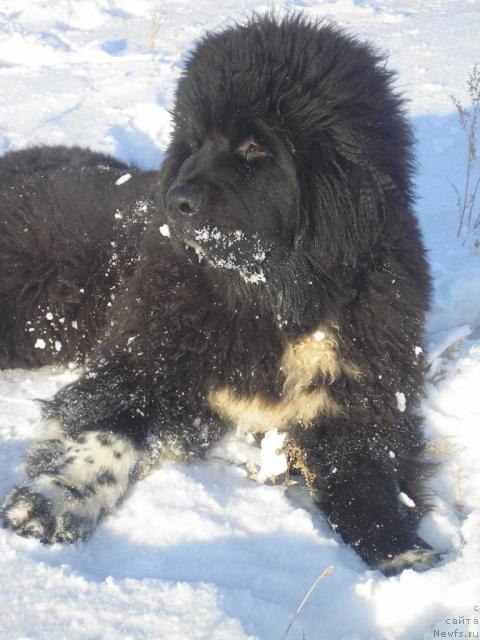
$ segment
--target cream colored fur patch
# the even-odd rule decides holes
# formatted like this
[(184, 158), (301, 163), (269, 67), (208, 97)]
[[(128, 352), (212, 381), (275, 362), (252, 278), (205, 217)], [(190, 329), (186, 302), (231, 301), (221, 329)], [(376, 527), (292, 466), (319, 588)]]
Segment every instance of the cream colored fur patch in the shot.
[[(287, 345), (281, 360), (281, 367), (284, 377), (282, 395), (279, 400), (272, 401), (259, 394), (248, 396), (240, 396), (229, 386), (213, 390), (209, 394), (208, 399), (209, 407), (223, 419), (232, 423), (239, 431), (266, 432), (275, 427), (280, 430), (286, 430), (292, 424), (301, 424), (307, 426), (319, 415), (336, 415), (341, 409), (331, 396), (328, 388), (343, 371), (351, 376), (358, 375), (358, 371), (353, 364), (342, 360), (339, 354), (338, 344), (333, 334), (321, 326), (316, 332)], [(314, 389), (309, 388), (317, 376), (323, 376), (325, 384)]]

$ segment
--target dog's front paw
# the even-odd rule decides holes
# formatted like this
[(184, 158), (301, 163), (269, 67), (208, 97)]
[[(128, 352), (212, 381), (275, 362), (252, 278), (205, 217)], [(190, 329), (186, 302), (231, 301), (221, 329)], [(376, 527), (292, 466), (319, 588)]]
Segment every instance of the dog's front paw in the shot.
[(51, 502), (39, 493), (34, 492), (27, 487), (17, 487), (13, 491), (7, 498), (2, 509), (2, 514), (6, 526), (10, 528), (20, 535), (30, 537), (36, 537), (44, 541), (50, 540), (55, 528), (55, 524), (53, 515)]
[[(35, 537), (45, 543), (62, 542), (74, 542), (86, 536), (94, 528), (94, 521), (78, 512), (79, 505), (72, 501), (64, 500), (65, 493), (59, 485), (56, 492), (50, 492), (50, 498), (29, 486), (15, 488), (5, 501), (2, 511), (2, 515), (6, 526), (20, 535), (27, 537)], [(52, 478), (45, 478), (51, 482)]]
[(7, 498), (1, 512), (6, 525), (20, 535), (37, 538), (44, 542), (75, 542), (86, 537), (103, 517), (115, 507), (125, 494), (139, 455), (132, 443), (126, 438), (111, 432), (92, 431), (83, 433), (75, 439), (66, 438), (60, 431), (55, 438), (50, 437), (36, 442), (26, 457), (29, 483), (22, 487), (15, 488)]
[(384, 575), (389, 576), (395, 575), (406, 569), (412, 569), (419, 572), (426, 571), (434, 567), (442, 557), (442, 554), (436, 552), (429, 547), (416, 547), (409, 550), (381, 561), (378, 565), (378, 568)]

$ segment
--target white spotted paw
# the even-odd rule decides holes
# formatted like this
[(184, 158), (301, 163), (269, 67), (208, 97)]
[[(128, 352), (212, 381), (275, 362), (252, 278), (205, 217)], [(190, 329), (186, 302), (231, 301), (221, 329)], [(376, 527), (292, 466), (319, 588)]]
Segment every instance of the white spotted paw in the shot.
[(2, 513), (6, 525), (18, 534), (27, 537), (35, 537), (45, 543), (60, 542), (74, 542), (84, 537), (93, 529), (94, 523), (87, 518), (81, 518), (66, 507), (63, 513), (58, 513), (58, 507), (53, 500), (33, 490), (29, 487), (25, 486), (16, 488), (6, 499)]
[(6, 526), (22, 536), (39, 538), (42, 542), (75, 542), (86, 537), (96, 526), (99, 521), (115, 507), (125, 494), (138, 459), (138, 453), (131, 441), (120, 435), (103, 431), (88, 431), (74, 438), (68, 438), (59, 433), (52, 437), (37, 441), (26, 457), (29, 482), (26, 486), (15, 488), (3, 504), (2, 515)]

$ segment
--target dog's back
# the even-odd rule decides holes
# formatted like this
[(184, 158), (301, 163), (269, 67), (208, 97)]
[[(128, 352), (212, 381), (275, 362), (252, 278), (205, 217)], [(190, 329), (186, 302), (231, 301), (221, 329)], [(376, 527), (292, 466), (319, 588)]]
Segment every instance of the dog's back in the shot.
[(105, 312), (121, 275), (121, 270), (130, 268), (135, 259), (139, 238), (144, 228), (148, 206), (148, 176), (108, 156), (79, 148), (51, 147), (38, 147), (9, 153), (0, 158), (0, 366), (38, 365), (79, 361), (91, 347), (100, 328), (105, 320)]

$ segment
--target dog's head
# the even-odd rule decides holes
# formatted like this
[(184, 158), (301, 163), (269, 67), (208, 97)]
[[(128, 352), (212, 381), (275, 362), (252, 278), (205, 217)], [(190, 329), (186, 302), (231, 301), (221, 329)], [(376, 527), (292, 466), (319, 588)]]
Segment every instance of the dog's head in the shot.
[(168, 218), (172, 240), (178, 251), (202, 261), (205, 267), (259, 286), (285, 277), (288, 269), (294, 279), (341, 269), (354, 269), (363, 256), (370, 254), (383, 229), (385, 220), (397, 208), (408, 207), (411, 135), (401, 113), (401, 101), (391, 90), (391, 77), (372, 50), (331, 26), (312, 24), (295, 15), (279, 21), (270, 16), (252, 19), (248, 24), (205, 36), (188, 60), (177, 90), (174, 114), (174, 134), (162, 171), (161, 194)]
[(165, 194), (165, 203), (173, 241), (181, 251), (183, 247), (196, 253), (196, 258), (204, 261), (207, 267), (239, 275), (246, 282), (257, 284), (265, 281), (267, 263), (282, 260), (293, 245), (296, 226), (296, 214), (299, 204), (299, 185), (291, 152), (285, 142), (259, 119), (249, 120), (233, 115), (230, 122), (200, 134), (193, 130), (194, 122), (189, 123), (188, 132), (178, 132), (168, 157), (177, 167)]

